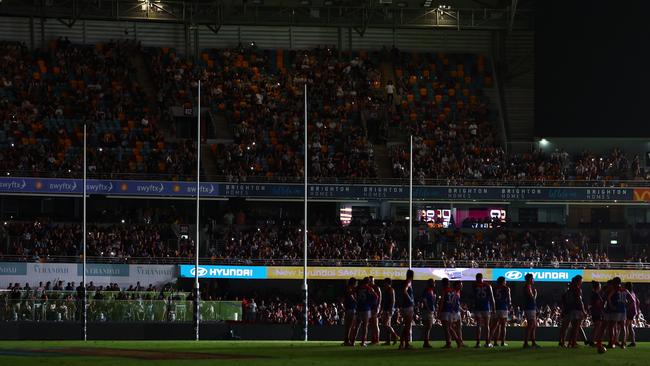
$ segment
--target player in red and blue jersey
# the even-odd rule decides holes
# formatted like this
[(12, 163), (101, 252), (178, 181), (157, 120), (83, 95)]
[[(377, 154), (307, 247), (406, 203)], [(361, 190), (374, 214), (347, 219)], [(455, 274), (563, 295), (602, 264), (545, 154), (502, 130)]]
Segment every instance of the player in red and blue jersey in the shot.
[(580, 331), (582, 323), (585, 318), (587, 313), (585, 309), (582, 294), (582, 276), (576, 275), (572, 280), (567, 296), (567, 304), (569, 308), (568, 311), (570, 321), (571, 329), (569, 341), (569, 347), (576, 348), (578, 347), (577, 342), (578, 332)]
[(607, 339), (611, 338), (612, 328), (613, 328), (612, 315), (613, 313), (611, 309), (611, 305), (608, 299), (609, 294), (613, 286), (613, 280), (608, 280), (604, 287), (601, 290), (602, 297), (604, 302), (603, 327), (602, 336), (603, 339)]
[(624, 343), (618, 343), (619, 337), (622, 335), (623, 342), (625, 341), (626, 335), (625, 323), (626, 319), (628, 292), (621, 284), (621, 280), (619, 277), (615, 277), (612, 281), (612, 285), (607, 296), (607, 303), (610, 313), (610, 338), (609, 347), (614, 348), (618, 345), (622, 348), (626, 348)]
[(379, 344), (380, 335), (380, 331), (379, 322), (382, 294), (380, 287), (376, 284), (373, 276), (370, 276), (369, 279), (370, 285), (374, 292), (374, 297), (373, 299), (374, 303), (371, 309), (370, 327), (373, 331), (373, 335), (371, 344), (375, 345)]
[[(366, 346), (367, 335), (371, 311), (376, 302), (376, 294), (370, 284), (369, 278), (365, 277), (362, 281), (362, 283), (357, 289), (357, 320), (358, 328), (357, 332), (361, 330), (361, 348)], [(353, 344), (357, 336), (355, 332), (355, 338), (351, 339)]]
[(462, 330), (461, 311), (461, 293), (463, 285), (461, 281), (454, 282), (453, 311), (453, 327), (457, 337), (457, 347), (465, 347), (463, 340)]
[(473, 286), (474, 300), (474, 316), (476, 320), (476, 343), (475, 348), (480, 348), (480, 338), (482, 328), (485, 332), (485, 347), (488, 348), (492, 347), (490, 340), (490, 318), (491, 312), (495, 307), (495, 302), (491, 286), (483, 281), (483, 277), (482, 273), (476, 273), (476, 280)]
[(449, 282), (449, 278), (443, 278), (441, 281), (442, 290), (439, 298), (438, 309), (438, 318), (441, 322), (445, 339), (445, 346), (442, 348), (451, 348), (452, 338), (458, 342), (458, 338), (453, 326), (454, 312), (455, 293)]
[(561, 312), (560, 316), (559, 337), (559, 341), (558, 343), (560, 347), (566, 347), (565, 341), (566, 337), (567, 330), (570, 324), (570, 313), (571, 311), (568, 304), (568, 300), (571, 284), (567, 284), (565, 289), (561, 296), (561, 307), (560, 305)]
[(355, 321), (357, 304), (356, 293), (357, 280), (353, 277), (348, 280), (344, 300), (345, 313), (344, 316), (344, 326), (345, 332), (343, 346), (351, 346), (354, 344), (354, 340), (356, 336)]
[[(523, 347), (527, 348), (531, 347), (536, 348), (541, 348), (536, 342), (537, 315), (537, 304), (536, 306), (537, 291), (534, 286), (534, 281), (533, 276), (530, 272), (525, 275), (525, 288), (524, 295), (525, 299), (523, 308), (527, 323), (526, 329), (524, 333), (524, 342)], [(528, 344), (530, 340), (531, 345)]]
[(601, 284), (596, 281), (592, 281), (592, 290), (589, 309), (592, 318), (593, 328), (592, 344), (598, 348), (602, 347), (602, 338), (605, 327), (604, 316), (604, 300), (601, 289)]
[(430, 331), (432, 328), (434, 321), (434, 316), (436, 305), (435, 280), (429, 279), (426, 287), (423, 294), (423, 307), (424, 312), (423, 317), (424, 321), (423, 338), (423, 348), (432, 348), (429, 341), (430, 335)]
[(404, 287), (401, 294), (402, 301), (401, 302), (401, 311), (403, 319), (403, 325), (402, 334), (400, 341), (399, 349), (413, 349), (410, 343), (412, 335), (412, 325), (414, 313), (414, 307), (415, 303), (412, 285), (414, 274), (413, 270), (409, 269), (406, 274), (406, 279)]
[(495, 315), (492, 327), (492, 337), (495, 345), (498, 345), (498, 341), (500, 341), (501, 346), (508, 346), (505, 342), (506, 330), (506, 322), (508, 318), (508, 314), (511, 304), (511, 294), (510, 289), (506, 284), (506, 278), (502, 276), (497, 279), (497, 286), (493, 289), (495, 304)]
[(393, 341), (393, 345), (399, 338), (399, 337), (391, 325), (393, 316), (395, 311), (395, 305), (396, 301), (395, 296), (395, 291), (392, 286), (392, 281), (389, 277), (384, 280), (384, 286), (381, 301), (382, 323), (386, 328), (387, 332), (387, 337), (386, 341), (384, 345), (391, 345), (391, 338)]
[[(625, 284), (625, 288), (628, 293), (626, 315), (626, 321), (627, 335), (631, 342), (627, 345), (632, 347), (636, 347), (635, 337), (635, 333), (633, 325), (633, 321), (634, 321), (639, 312), (639, 307), (640, 303), (633, 289), (633, 285), (630, 281)], [(623, 342), (627, 342), (625, 338), (623, 338)]]

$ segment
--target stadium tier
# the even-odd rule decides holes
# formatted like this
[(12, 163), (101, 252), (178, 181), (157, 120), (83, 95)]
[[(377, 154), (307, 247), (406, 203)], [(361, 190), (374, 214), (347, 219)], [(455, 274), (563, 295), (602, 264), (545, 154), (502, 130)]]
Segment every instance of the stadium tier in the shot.
[[(647, 263), (645, 252), (617, 258), (611, 263), (606, 251), (595, 248), (597, 239), (580, 232), (567, 233), (557, 229), (509, 229), (505, 227), (479, 231), (468, 226), (465, 230), (442, 229), (421, 233), (414, 241), (414, 259), (416, 266), (423, 267), (441, 263), (443, 267), (534, 267), (563, 268), (581, 265), (597, 268), (615, 268)], [(403, 266), (408, 258), (408, 228), (396, 223), (383, 222), (374, 224), (341, 226), (316, 226), (309, 232), (309, 262), (315, 265), (336, 266), (346, 265), (359, 266)], [(215, 225), (207, 231), (208, 238), (216, 244), (210, 247), (205, 257), (224, 264), (282, 265), (287, 264), (299, 265), (302, 260), (302, 230), (299, 223), (274, 223), (252, 225)], [(88, 225), (87, 255), (101, 262), (154, 261), (160, 263), (190, 262), (193, 256), (193, 243), (178, 237), (169, 226), (149, 224), (121, 224)], [(33, 222), (10, 222), (2, 228), (3, 237), (8, 241), (7, 251), (0, 251), (0, 257), (21, 261), (60, 261), (77, 257), (82, 254), (81, 224)]]
[(51, 42), (46, 49), (30, 52), (23, 43), (3, 42), (0, 48), (2, 59), (2, 115), (3, 130), (0, 136), (0, 146), (2, 153), (2, 170), (9, 174), (21, 176), (39, 176), (80, 177), (83, 164), (83, 125), (87, 124), (89, 129), (90, 161), (88, 172), (98, 177), (127, 177), (132, 174), (169, 179), (191, 175), (194, 150), (191, 142), (167, 141), (158, 126), (161, 118), (167, 118), (166, 114), (160, 115), (159, 106), (150, 107), (142, 87), (138, 84), (130, 56), (139, 50), (135, 43), (127, 41), (101, 43), (93, 46), (72, 45), (67, 41), (59, 39)]
[[(293, 51), (250, 48), (207, 49), (196, 59), (183, 56), (171, 48), (145, 49), (130, 41), (112, 41), (89, 46), (58, 39), (39, 51), (31, 51), (22, 43), (3, 42), (0, 48), (2, 59), (2, 132), (0, 136), (1, 170), (8, 176), (81, 177), (83, 124), (89, 125), (89, 171), (91, 177), (151, 180), (188, 180), (195, 176), (195, 142), (184, 139), (172, 107), (192, 111), (199, 79), (203, 80), (203, 100), (210, 130), (215, 130), (213, 142), (202, 141), (209, 150), (211, 164), (202, 166), (202, 174), (223, 181), (298, 181), (303, 175), (303, 87), (308, 85), (308, 177), (315, 182), (374, 182), (408, 178), (408, 146), (404, 145), (406, 133), (414, 135), (414, 173), (417, 184), (469, 185), (484, 184), (572, 184), (634, 180), (646, 176), (638, 155), (628, 156), (619, 148), (599, 154), (585, 151), (573, 154), (559, 148), (550, 152), (507, 153), (499, 134), (497, 102), (488, 98), (484, 90), (494, 88), (490, 61), (484, 55), (402, 52), (397, 50), (343, 52), (330, 47)], [(376, 148), (387, 149), (393, 169), (378, 167)], [(150, 62), (147, 68), (135, 68), (137, 60)]]

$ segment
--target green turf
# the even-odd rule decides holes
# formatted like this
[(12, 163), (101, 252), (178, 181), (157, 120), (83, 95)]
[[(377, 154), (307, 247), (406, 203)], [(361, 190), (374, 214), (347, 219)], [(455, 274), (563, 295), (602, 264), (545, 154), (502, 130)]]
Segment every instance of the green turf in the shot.
[[(376, 346), (365, 348), (342, 347), (334, 342), (239, 341), (235, 342), (219, 341), (90, 341), (86, 343), (79, 341), (2, 341), (0, 345), (0, 365), (68, 365), (91, 366), (114, 365), (126, 366), (137, 365), (232, 365), (243, 366), (268, 365), (272, 366), (307, 365), (333, 365), (337, 366), (352, 365), (360, 366), (403, 365), (493, 365), (542, 366), (565, 365), (579, 366), (594, 365), (650, 365), (650, 344), (641, 344), (636, 348), (608, 350), (607, 354), (599, 355), (594, 348), (586, 347), (578, 349), (562, 349), (551, 343), (540, 343), (545, 347), (534, 350), (521, 348), (521, 342), (511, 342), (508, 348), (483, 349), (477, 350), (471, 348), (446, 350), (440, 349), (441, 343), (436, 341), (434, 350), (427, 350), (420, 348), (422, 342), (416, 342), (417, 349), (409, 351), (400, 351), (393, 347)], [(222, 354), (255, 356), (260, 357), (255, 359), (179, 360), (142, 360), (119, 357), (75, 356), (61, 355), (51, 356), (39, 354), (24, 353), (20, 356), (7, 354), (32, 349), (81, 347), (150, 350), (165, 352), (205, 352)]]

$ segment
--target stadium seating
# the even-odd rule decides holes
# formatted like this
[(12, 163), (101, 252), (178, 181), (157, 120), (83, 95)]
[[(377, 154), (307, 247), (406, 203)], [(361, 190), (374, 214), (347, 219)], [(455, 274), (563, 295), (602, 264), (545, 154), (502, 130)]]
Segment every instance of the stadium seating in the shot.
[(60, 40), (52, 41), (47, 49), (31, 52), (22, 44), (6, 42), (0, 44), (0, 78), (4, 86), (0, 90), (2, 132), (0, 136), (0, 169), (9, 174), (27, 176), (82, 176), (83, 123), (88, 124), (88, 144), (94, 148), (89, 151), (89, 174), (98, 177), (133, 177), (136, 173), (140, 179), (158, 179), (162, 176), (170, 180), (190, 176), (195, 158), (191, 143), (167, 141), (157, 126), (160, 116), (157, 111), (149, 110), (145, 94), (136, 80), (135, 71), (130, 62), (130, 54), (137, 51), (137, 45), (128, 41), (101, 43), (94, 46), (78, 46)]
[[(189, 243), (181, 243), (172, 248), (168, 244), (168, 240), (172, 235), (168, 226), (136, 224), (123, 224), (111, 225), (88, 225), (87, 252), (88, 256), (126, 261), (131, 257), (151, 258), (180, 257), (190, 257), (192, 252)], [(4, 228), (10, 241), (8, 254), (25, 260), (46, 261), (52, 256), (60, 256), (75, 257), (80, 255), (82, 250), (82, 229), (80, 224), (69, 224), (47, 223), (37, 222), (14, 222), (7, 224)]]
[[(588, 231), (572, 233), (560, 230), (499, 228), (490, 230), (474, 229), (445, 229), (419, 234), (413, 242), (413, 258), (415, 266), (474, 267), (555, 267), (572, 268), (578, 265), (591, 268), (609, 268), (610, 257), (593, 244), (596, 240), (588, 236)], [(310, 229), (308, 254), (311, 264), (328, 266), (404, 266), (408, 257), (407, 244), (408, 235), (406, 226), (385, 222), (355, 226), (320, 226)], [(303, 240), (302, 227), (295, 222), (249, 225), (214, 225), (206, 233), (210, 241), (209, 250), (204, 254), (212, 263), (255, 265), (300, 265), (303, 260)], [(179, 239), (171, 230), (169, 225), (121, 224), (93, 224), (88, 227), (88, 257), (115, 262), (152, 261), (173, 263), (189, 261), (193, 258), (194, 249), (191, 241)], [(75, 257), (81, 253), (81, 228), (79, 224), (48, 223), (37, 222), (10, 222), (2, 228), (9, 240), (9, 252), (0, 251), (0, 258), (3, 254), (14, 260), (27, 260), (46, 261), (59, 257)], [(612, 260), (638, 263), (648, 257), (643, 251), (628, 258), (618, 257)]]
[[(570, 184), (574, 181), (605, 181), (640, 178), (644, 173), (639, 157), (629, 158), (618, 148), (605, 155), (586, 152), (573, 156), (560, 149), (549, 154), (536, 151), (524, 154), (506, 153), (498, 136), (497, 117), (484, 90), (493, 86), (490, 59), (474, 54), (461, 54), (393, 52), (343, 52), (330, 48), (298, 50), (243, 48), (205, 49), (197, 59), (190, 59), (169, 48), (146, 50), (159, 97), (151, 101), (144, 92), (130, 57), (141, 49), (131, 41), (111, 41), (83, 47), (61, 39), (52, 41), (46, 49), (30, 52), (22, 43), (0, 42), (0, 79), (3, 85), (0, 91), (0, 169), (7, 175), (80, 176), (83, 122), (88, 124), (89, 136), (89, 173), (99, 178), (188, 179), (195, 175), (195, 143), (174, 139), (174, 131), (161, 129), (161, 119), (170, 119), (166, 107), (190, 105), (195, 98), (198, 78), (204, 81), (203, 101), (213, 115), (225, 119), (233, 142), (214, 142), (210, 147), (218, 170), (205, 173), (231, 181), (259, 180), (292, 181), (303, 176), (303, 84), (309, 85), (309, 176), (316, 181), (369, 181), (378, 177), (374, 141), (388, 141), (394, 179), (408, 177), (408, 149), (404, 144), (389, 140), (388, 131), (395, 128), (415, 136), (415, 177), (417, 183), (471, 184), (519, 181), (534, 184)], [(396, 92), (392, 103), (386, 103), (383, 83), (394, 76)], [(382, 75), (379, 64), (392, 64), (392, 75)], [(388, 129), (376, 127), (386, 124)]]
[(183, 104), (192, 100), (199, 77), (204, 81), (206, 92), (205, 102), (215, 114), (223, 115), (229, 123), (234, 139), (232, 144), (213, 145), (211, 149), (218, 162), (218, 175), (231, 180), (246, 180), (248, 176), (278, 180), (294, 179), (303, 175), (303, 84), (309, 84), (309, 120), (310, 176), (316, 178), (368, 178), (376, 175), (371, 144), (366, 140), (359, 110), (372, 92), (371, 78), (376, 78), (377, 73), (372, 62), (358, 58), (346, 60), (328, 49), (319, 49), (299, 51), (240, 49), (206, 50), (195, 63), (177, 56), (173, 50), (151, 50), (152, 68), (157, 76), (160, 88), (168, 103)]
[[(482, 89), (492, 87), (492, 78), (489, 72), (488, 60), (478, 55), (401, 53), (394, 71), (397, 78), (398, 94), (402, 96), (392, 115), (392, 122), (407, 129), (415, 136), (414, 149), (414, 168), (417, 182), (423, 184), (428, 180), (456, 184), (479, 184), (478, 182), (528, 181), (541, 184), (574, 180), (582, 181), (623, 180), (641, 176), (638, 157), (632, 174), (625, 154), (617, 148), (608, 155), (600, 156), (586, 152), (574, 157), (559, 149), (548, 155), (538, 151), (524, 154), (506, 153), (498, 140), (495, 125), (496, 118)], [(408, 147), (398, 144), (391, 147), (393, 175), (398, 178), (408, 177)]]

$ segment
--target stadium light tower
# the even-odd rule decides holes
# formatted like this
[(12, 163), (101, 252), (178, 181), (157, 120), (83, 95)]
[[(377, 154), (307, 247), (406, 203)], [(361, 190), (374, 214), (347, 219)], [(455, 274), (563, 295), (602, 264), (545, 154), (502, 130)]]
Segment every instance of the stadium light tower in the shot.
[(194, 282), (195, 292), (195, 316), (196, 320), (195, 329), (196, 334), (195, 335), (197, 341), (200, 340), (200, 333), (199, 329), (200, 325), (200, 300), (199, 277), (199, 265), (200, 243), (199, 239), (200, 231), (199, 221), (200, 201), (200, 168), (201, 126), (201, 81), (199, 77), (198, 84), (198, 99), (197, 122), (197, 169), (196, 192), (196, 227), (195, 250), (195, 270), (194, 276), (195, 284)]

